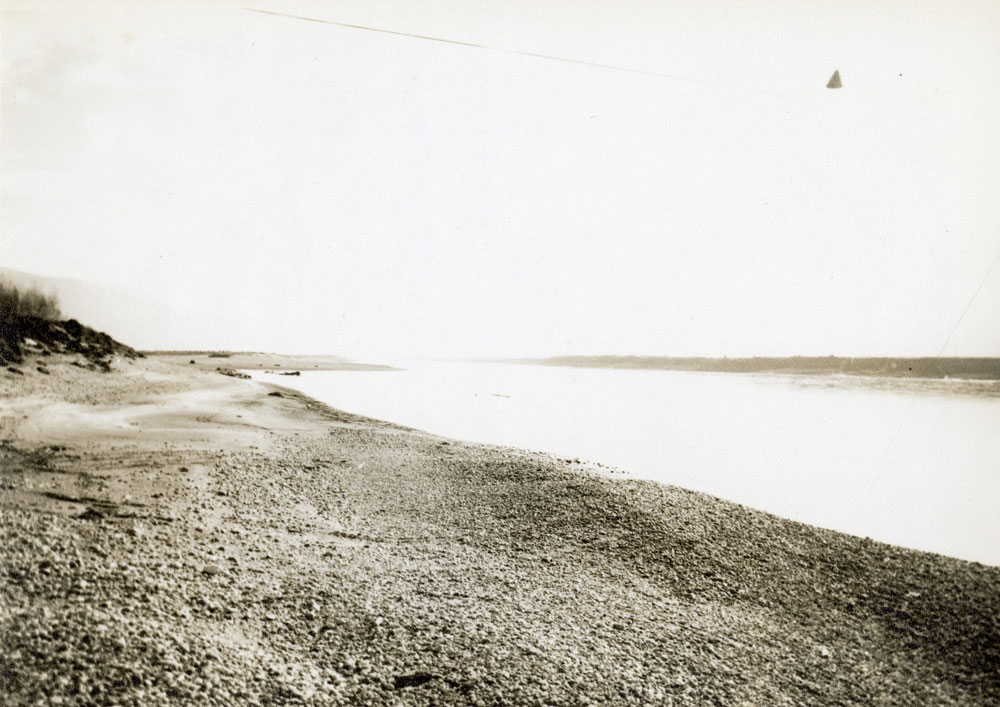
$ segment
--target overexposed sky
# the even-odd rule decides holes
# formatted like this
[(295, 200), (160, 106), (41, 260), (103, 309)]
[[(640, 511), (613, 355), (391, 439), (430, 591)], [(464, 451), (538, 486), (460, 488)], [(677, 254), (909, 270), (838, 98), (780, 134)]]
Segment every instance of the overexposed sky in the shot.
[[(514, 0), (398, 2), (308, 1), (58, 3), (0, 0), (0, 265), (45, 275), (76, 278), (152, 293), (176, 312), (137, 346), (341, 353), (358, 357), (632, 353), (676, 355), (938, 355), (1000, 355), (1000, 265), (967, 307), (1000, 251), (1000, 9), (996, 2), (867, 0), (578, 3)], [(644, 75), (247, 12), (242, 6), (668, 74), (674, 78)], [(824, 88), (834, 68), (841, 71), (844, 89)]]

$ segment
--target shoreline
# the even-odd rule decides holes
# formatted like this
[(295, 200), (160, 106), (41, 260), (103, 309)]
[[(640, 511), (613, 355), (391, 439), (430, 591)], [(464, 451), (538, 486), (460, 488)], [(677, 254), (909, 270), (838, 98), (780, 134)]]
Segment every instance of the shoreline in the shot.
[(319, 355), (294, 355), (251, 352), (227, 352), (221, 353), (206, 351), (174, 352), (158, 352), (148, 351), (143, 354), (156, 360), (181, 365), (189, 365), (201, 370), (215, 371), (219, 368), (254, 370), (264, 371), (269, 369), (277, 371), (387, 371), (400, 370), (391, 366), (359, 362), (337, 356)]
[[(986, 461), (1000, 453), (991, 431), (1000, 409), (983, 393), (934, 381), (900, 381), (901, 389), (891, 387), (897, 379), (866, 382), (862, 389), (827, 379), (804, 380), (777, 375), (658, 371), (523, 371), (514, 364), (437, 364), (389, 376), (307, 372), (295, 379), (245, 370), (253, 379), (291, 387), (341, 409), (457, 439), (537, 451), (619, 472), (613, 475), (675, 485), (811, 525), (895, 545), (1000, 567), (1000, 525), (992, 510), (1000, 486), (991, 481), (993, 469)], [(739, 411), (754, 409), (753, 419)], [(880, 426), (899, 425), (879, 433)]]
[(114, 362), (111, 374), (82, 370), (53, 355), (42, 373), (0, 378), (0, 435), (2, 532), (10, 569), (0, 580), (0, 686), (15, 704), (32, 704), (40, 697), (92, 702), (298, 704), (774, 704), (991, 704), (1000, 697), (1000, 568), (894, 547), (809, 526), (676, 487), (583, 471), (541, 453), (460, 442), (335, 410), (296, 391), (157, 360)]

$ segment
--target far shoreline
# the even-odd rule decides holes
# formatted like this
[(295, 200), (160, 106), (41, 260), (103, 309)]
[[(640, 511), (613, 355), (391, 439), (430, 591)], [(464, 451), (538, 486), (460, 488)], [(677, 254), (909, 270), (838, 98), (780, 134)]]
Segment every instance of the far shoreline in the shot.
[(471, 361), (569, 367), (635, 370), (663, 370), (754, 374), (761, 373), (784, 375), (840, 375), (865, 377), (1000, 381), (1000, 357), (840, 357), (836, 356), (814, 357), (803, 356), (781, 357), (686, 357), (614, 355), (579, 356), (569, 355), (541, 358), (513, 358), (469, 359)]

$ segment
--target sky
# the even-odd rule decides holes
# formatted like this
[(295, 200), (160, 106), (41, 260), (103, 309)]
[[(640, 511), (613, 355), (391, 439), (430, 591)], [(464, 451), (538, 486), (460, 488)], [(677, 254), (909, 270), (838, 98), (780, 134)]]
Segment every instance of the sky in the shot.
[[(55, 2), (0, 0), (0, 265), (41, 275), (83, 280), (157, 299), (169, 313), (115, 337), (143, 348), (217, 348), (340, 354), (362, 359), (410, 356), (539, 356), (565, 354), (729, 355), (1000, 355), (1000, 4), (965, 0), (820, 0), (575, 3), (540, 0), (426, 1)], [(485, 45), (475, 48), (247, 11), (245, 7)], [(641, 73), (526, 56), (519, 51), (629, 68)], [(837, 68), (844, 88), (824, 87)]]

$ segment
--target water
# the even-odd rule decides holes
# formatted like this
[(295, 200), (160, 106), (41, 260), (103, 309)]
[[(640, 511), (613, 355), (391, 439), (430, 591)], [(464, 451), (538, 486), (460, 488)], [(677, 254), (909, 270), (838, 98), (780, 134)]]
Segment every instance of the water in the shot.
[(257, 373), (253, 377), (298, 389), (339, 409), (459, 439), (513, 446), (614, 466), (634, 476), (694, 489), (793, 519), (899, 545), (1000, 565), (1000, 390), (997, 383), (722, 374), (661, 371), (566, 368), (508, 364), (450, 363), (410, 363), (400, 372), (305, 372), (297, 378)]

